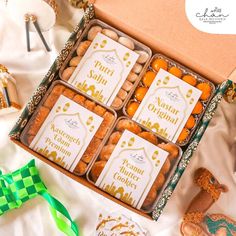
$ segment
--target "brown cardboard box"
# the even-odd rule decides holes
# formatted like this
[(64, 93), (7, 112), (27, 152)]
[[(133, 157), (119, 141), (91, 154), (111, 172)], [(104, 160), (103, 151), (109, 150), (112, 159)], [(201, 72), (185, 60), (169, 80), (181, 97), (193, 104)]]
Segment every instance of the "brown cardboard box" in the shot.
[(236, 82), (236, 35), (224, 35), (210, 34), (202, 32), (193, 27), (187, 18), (185, 11), (185, 0), (173, 0), (169, 1), (163, 0), (148, 0), (144, 1), (130, 0), (117, 0), (113, 1), (107, 0), (96, 0), (94, 4), (96, 16), (101, 19), (117, 27), (146, 44), (156, 51), (158, 51), (174, 59), (216, 83), (220, 83), (227, 79), (230, 79)]
[[(94, 7), (95, 9), (96, 18), (100, 19), (123, 31), (151, 47), (154, 52), (160, 52), (178, 61), (184, 65), (197, 72), (216, 83), (220, 83), (229, 78), (236, 80), (236, 36), (230, 35), (213, 35), (200, 32), (191, 25), (186, 17), (185, 13), (184, 0), (174, 0), (170, 1), (158, 0), (134, 1), (136, 0), (117, 0), (113, 1), (105, 0), (96, 0)], [(88, 182), (85, 178), (76, 176), (30, 149), (17, 140), (18, 135), (23, 126), (21, 121), (12, 129), (11, 137), (14, 142), (38, 158), (69, 177), (109, 199), (141, 215), (151, 219), (150, 215), (141, 212), (122, 202), (108, 194), (97, 188), (92, 184)], [(22, 114), (22, 118), (29, 119), (27, 108)], [(48, 82), (50, 75), (56, 76), (51, 70), (45, 78)], [(203, 124), (203, 130), (205, 130), (207, 125)]]

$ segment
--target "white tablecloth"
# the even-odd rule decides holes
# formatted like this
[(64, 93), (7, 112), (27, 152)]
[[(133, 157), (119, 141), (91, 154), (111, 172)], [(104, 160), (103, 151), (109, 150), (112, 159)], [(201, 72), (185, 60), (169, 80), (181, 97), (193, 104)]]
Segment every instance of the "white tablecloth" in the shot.
[[(98, 214), (104, 211), (118, 210), (128, 215), (141, 224), (144, 228), (148, 229), (151, 236), (172, 236), (179, 235), (179, 224), (182, 216), (192, 198), (197, 193), (198, 188), (192, 184), (192, 175), (195, 169), (202, 166), (206, 167), (212, 171), (221, 182), (227, 184), (230, 191), (226, 194), (222, 194), (221, 198), (210, 210), (210, 212), (226, 214), (236, 219), (236, 208), (235, 204), (236, 196), (235, 179), (233, 173), (236, 156), (236, 150), (232, 148), (236, 146), (236, 105), (230, 105), (223, 101), (218, 110), (198, 148), (197, 152), (194, 156), (177, 187), (158, 222), (153, 222), (129, 211), (118, 205), (104, 198), (65, 176), (42, 162), (36, 159), (36, 163), (40, 170), (41, 176), (51, 193), (63, 203), (69, 211), (72, 217), (78, 224), (84, 236), (88, 236), (93, 234)], [(25, 105), (32, 93), (44, 76), (60, 50), (69, 36), (73, 27), (79, 20), (81, 16), (81, 11), (69, 7), (66, 0), (58, 0), (61, 9), (56, 26), (51, 30), (44, 34), (52, 50), (50, 53), (45, 52), (44, 48), (37, 34), (31, 33), (32, 52), (26, 52), (25, 32), (24, 28), (20, 27), (9, 15), (6, 11), (2, 0), (0, 4), (0, 63), (6, 65), (17, 80), (17, 82), (21, 103)], [(47, 203), (39, 197), (24, 204), (20, 209), (14, 210), (0, 217), (0, 235), (5, 236), (32, 236), (62, 235), (57, 229), (48, 210)], [(25, 164), (34, 157), (8, 140), (8, 134), (20, 113), (20, 112), (0, 117), (0, 167), (5, 173), (17, 169)]]

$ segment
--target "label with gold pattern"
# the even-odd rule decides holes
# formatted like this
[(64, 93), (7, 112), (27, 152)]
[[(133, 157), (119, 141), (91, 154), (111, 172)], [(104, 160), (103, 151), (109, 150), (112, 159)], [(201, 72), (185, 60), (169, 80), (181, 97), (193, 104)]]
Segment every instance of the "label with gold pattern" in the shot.
[(96, 225), (96, 229), (95, 236), (118, 236), (122, 235), (127, 236), (146, 236), (150, 235), (148, 231), (142, 228), (142, 227), (139, 223), (132, 220), (130, 216), (127, 216), (127, 214), (120, 212), (112, 212), (107, 213), (103, 211), (103, 212), (99, 214), (98, 220)]
[(100, 33), (98, 33), (83, 57), (72, 75), (68, 82), (77, 88), (85, 92), (89, 95), (95, 98), (95, 99), (108, 105), (111, 105), (113, 101), (139, 56), (138, 54), (113, 40), (106, 36)]
[(125, 130), (110, 157), (107, 163), (95, 184), (100, 188), (124, 202), (138, 209), (140, 209), (145, 199), (157, 176), (169, 153), (165, 151), (142, 138), (127, 130)]
[(181, 132), (200, 97), (202, 92), (194, 87), (190, 85), (166, 71), (162, 69), (160, 69), (155, 78), (152, 84), (140, 105), (135, 114), (133, 118), (134, 120), (150, 129), (154, 132), (173, 142), (176, 142)]
[(61, 95), (57, 101), (46, 119), (35, 137), (31, 143), (30, 148), (41, 154), (54, 162), (71, 171), (73, 171), (83, 154), (102, 122), (103, 118), (90, 111), (73, 101), (66, 97)]

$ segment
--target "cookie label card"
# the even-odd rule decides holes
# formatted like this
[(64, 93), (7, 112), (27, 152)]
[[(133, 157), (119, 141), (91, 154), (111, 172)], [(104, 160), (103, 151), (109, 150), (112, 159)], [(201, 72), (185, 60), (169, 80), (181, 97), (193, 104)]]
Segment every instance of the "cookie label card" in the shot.
[(190, 85), (166, 71), (162, 69), (160, 69), (147, 93), (136, 112), (133, 118), (134, 120), (150, 129), (154, 132), (173, 142), (176, 142), (189, 117), (193, 110), (200, 97), (202, 92), (194, 87)]
[(141, 227), (140, 225), (124, 214), (117, 212), (110, 213), (102, 212), (104, 213), (100, 214), (97, 222), (95, 236), (121, 236), (119, 235), (147, 236), (148, 232)]
[(165, 161), (169, 153), (165, 151), (142, 138), (127, 130), (125, 130), (110, 157), (106, 165), (95, 184), (100, 188), (124, 202), (138, 209), (140, 209), (161, 168)]
[(35, 137), (29, 147), (41, 154), (54, 162), (71, 171), (73, 171), (81, 158), (84, 152), (87, 148), (89, 144), (102, 122), (104, 119), (73, 101), (62, 95), (61, 95), (57, 101), (46, 119)]
[(138, 54), (115, 41), (104, 35), (100, 33), (98, 33), (78, 65), (68, 82), (77, 88), (85, 92), (89, 95), (93, 97), (97, 100), (106, 104), (110, 106), (127, 77), (139, 56)]

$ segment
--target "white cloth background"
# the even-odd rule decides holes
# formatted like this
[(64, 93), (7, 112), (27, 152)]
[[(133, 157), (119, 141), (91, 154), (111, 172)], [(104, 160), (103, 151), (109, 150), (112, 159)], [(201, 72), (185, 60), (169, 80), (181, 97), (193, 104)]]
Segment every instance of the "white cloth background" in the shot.
[[(151, 236), (175, 236), (180, 235), (179, 230), (179, 224), (182, 216), (192, 198), (197, 193), (198, 188), (192, 184), (192, 173), (199, 167), (204, 166), (211, 170), (221, 182), (228, 185), (230, 191), (226, 194), (222, 194), (220, 200), (211, 208), (210, 212), (226, 214), (236, 219), (236, 207), (235, 202), (236, 196), (235, 179), (233, 173), (236, 156), (236, 149), (232, 148), (236, 146), (236, 105), (230, 105), (223, 101), (218, 110), (198, 148), (197, 152), (194, 156), (166, 207), (158, 222), (153, 222), (129, 211), (118, 205), (104, 198), (65, 176), (42, 162), (36, 159), (36, 163), (40, 170), (41, 175), (51, 193), (63, 203), (69, 211), (73, 219), (75, 219), (79, 226), (83, 235), (88, 236), (93, 235), (98, 214), (104, 211), (119, 210), (128, 215), (138, 222), (145, 228), (149, 230)], [(21, 103), (25, 105), (27, 101), (47, 71), (70, 34), (74, 25), (78, 22), (82, 14), (80, 10), (74, 9), (68, 5), (66, 0), (58, 0), (60, 10), (56, 26), (51, 31), (44, 34), (52, 50), (50, 53), (45, 52), (44, 47), (37, 34), (31, 33), (32, 52), (26, 52), (25, 29), (17, 25), (7, 12), (2, 1), (0, 3), (0, 63), (6, 65), (17, 80), (17, 82)], [(0, 217), (0, 236), (45, 236), (49, 235), (54, 236), (62, 235), (57, 229), (48, 210), (47, 204), (40, 196), (22, 205), (20, 209), (14, 210)], [(0, 117), (0, 167), (5, 173), (17, 169), (25, 164), (34, 157), (8, 140), (8, 134), (20, 113), (20, 112)]]

